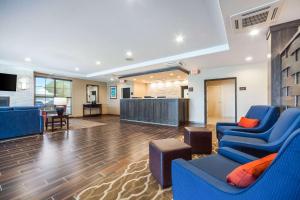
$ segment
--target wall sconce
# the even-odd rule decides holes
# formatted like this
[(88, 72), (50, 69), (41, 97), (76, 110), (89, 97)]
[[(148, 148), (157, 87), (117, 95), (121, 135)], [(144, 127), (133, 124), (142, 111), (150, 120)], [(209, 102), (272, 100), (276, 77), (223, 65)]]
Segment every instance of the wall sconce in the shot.
[(28, 88), (28, 78), (23, 77), (19, 79), (19, 88), (22, 90), (27, 90)]

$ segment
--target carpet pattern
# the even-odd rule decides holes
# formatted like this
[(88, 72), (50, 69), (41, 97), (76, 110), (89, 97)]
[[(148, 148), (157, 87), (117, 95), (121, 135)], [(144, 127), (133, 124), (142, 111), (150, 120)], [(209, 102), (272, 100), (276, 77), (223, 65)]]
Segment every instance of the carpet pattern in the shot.
[[(127, 168), (120, 173), (115, 173), (106, 177), (104, 180), (97, 184), (89, 187), (79, 193), (76, 197), (77, 200), (142, 200), (172, 200), (172, 188), (162, 189), (158, 183), (151, 174), (149, 167), (148, 155), (145, 159), (134, 162), (128, 165)], [(213, 146), (213, 153), (217, 153), (217, 143), (214, 139)], [(208, 156), (203, 154), (194, 154), (192, 159)], [(177, 139), (182, 140), (182, 137)]]

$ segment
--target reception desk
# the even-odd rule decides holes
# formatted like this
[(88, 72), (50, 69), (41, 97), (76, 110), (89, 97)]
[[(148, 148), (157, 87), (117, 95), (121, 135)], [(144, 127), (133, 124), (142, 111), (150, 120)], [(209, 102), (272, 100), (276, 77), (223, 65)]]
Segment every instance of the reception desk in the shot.
[(189, 99), (184, 99), (176, 98), (178, 99), (166, 98), (159, 99), (155, 98), (149, 99), (120, 99), (120, 119), (126, 121), (130, 121), (146, 123), (173, 126), (178, 126), (182, 123), (188, 121), (189, 111)]

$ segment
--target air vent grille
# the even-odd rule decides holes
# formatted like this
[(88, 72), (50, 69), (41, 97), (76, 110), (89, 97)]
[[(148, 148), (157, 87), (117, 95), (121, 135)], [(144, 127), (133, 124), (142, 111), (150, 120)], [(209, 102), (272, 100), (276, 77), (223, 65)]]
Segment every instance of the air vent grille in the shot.
[(272, 20), (274, 20), (276, 16), (278, 9), (278, 7), (276, 7), (273, 11), (273, 13), (271, 19)]
[(231, 16), (231, 21), (232, 29), (236, 32), (240, 32), (244, 30), (250, 29), (253, 26), (258, 26), (267, 25), (267, 26), (271, 25), (271, 23), (275, 22), (279, 13), (281, 7), (284, 0), (279, 0), (274, 2), (257, 7)]
[(243, 18), (242, 21), (242, 26), (245, 27), (251, 26), (262, 23), (266, 22), (268, 18), (269, 11), (267, 11), (256, 15), (250, 16), (252, 17)]
[(239, 29), (239, 21), (237, 20), (235, 20), (235, 28), (238, 29)]

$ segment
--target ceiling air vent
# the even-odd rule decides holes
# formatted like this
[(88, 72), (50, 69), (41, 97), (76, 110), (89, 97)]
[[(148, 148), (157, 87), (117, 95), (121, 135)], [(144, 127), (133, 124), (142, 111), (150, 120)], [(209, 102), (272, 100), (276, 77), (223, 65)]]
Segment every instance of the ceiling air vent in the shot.
[(235, 32), (240, 32), (248, 29), (254, 26), (270, 25), (272, 23), (276, 20), (279, 13), (280, 8), (282, 4), (283, 0), (279, 0), (274, 2), (257, 7), (231, 16), (231, 20), (232, 28), (233, 28)]

